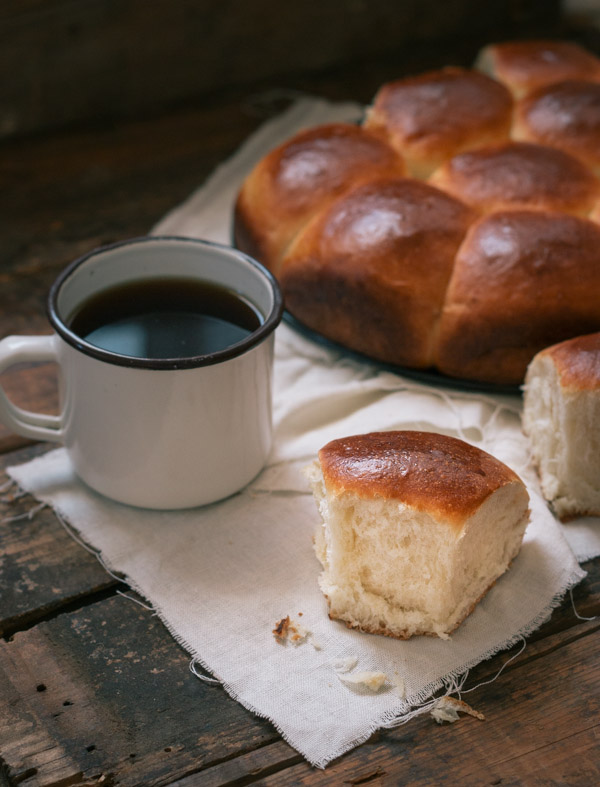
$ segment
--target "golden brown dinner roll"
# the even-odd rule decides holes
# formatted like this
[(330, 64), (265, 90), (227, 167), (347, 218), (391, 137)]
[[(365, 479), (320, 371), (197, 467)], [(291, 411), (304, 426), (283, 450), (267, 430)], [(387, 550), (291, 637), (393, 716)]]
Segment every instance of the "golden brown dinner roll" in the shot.
[(600, 177), (600, 84), (582, 81), (568, 81), (539, 89), (517, 103), (514, 120), (513, 134), (516, 139), (535, 142), (556, 147), (580, 159)]
[(428, 181), (482, 212), (488, 212), (510, 208), (527, 208), (556, 210), (583, 216), (589, 215), (600, 200), (600, 180), (579, 160), (555, 148), (523, 142), (511, 142), (459, 154), (443, 164)]
[(281, 257), (291, 239), (310, 218), (350, 185), (383, 174), (405, 174), (405, 166), (400, 156), (383, 141), (360, 127), (349, 124), (335, 123), (303, 131), (273, 150), (259, 162), (244, 183), (235, 205), (234, 232), (236, 246), (257, 259), (276, 272)]
[(456, 252), (469, 224), (474, 217), (470, 209), (450, 196), (424, 183), (408, 178), (381, 178), (352, 188), (319, 213), (297, 238), (284, 258), (279, 274), (287, 309), (305, 325), (330, 339), (380, 360), (415, 367), (426, 367), (432, 363), (437, 324)]
[(456, 438), (414, 430), (364, 434), (335, 440), (324, 446), (307, 473), (322, 519), (315, 541), (316, 553), (324, 569), (318, 582), (328, 601), (330, 617), (344, 621), (349, 627), (404, 639), (422, 633), (446, 638), (464, 619), (518, 553), (528, 519), (528, 495), (523, 483), (514, 472), (490, 455)]
[(538, 88), (559, 82), (576, 79), (600, 82), (600, 59), (577, 44), (568, 41), (532, 40), (527, 41), (514, 41), (491, 44), (482, 49), (475, 66), (485, 73), (505, 84), (517, 99)]
[(535, 356), (528, 368), (525, 380), (523, 420), (523, 429), (530, 439), (532, 455), (539, 474), (543, 493), (561, 519), (567, 519), (577, 515), (600, 515), (600, 332), (568, 340), (545, 349)]
[(503, 141), (508, 138), (511, 124), (512, 100), (510, 93), (504, 86), (480, 73), (460, 68), (449, 67), (389, 83), (381, 87), (368, 111), (364, 126), (385, 138), (405, 159), (410, 173), (416, 177), (425, 178), (444, 161), (462, 151)]
[(485, 216), (471, 227), (458, 253), (443, 308), (437, 350), (437, 367), (446, 374), (470, 379), (503, 383), (521, 383), (530, 359), (544, 347), (570, 337), (600, 329), (600, 226), (586, 219), (555, 212), (527, 211), (504, 211)]

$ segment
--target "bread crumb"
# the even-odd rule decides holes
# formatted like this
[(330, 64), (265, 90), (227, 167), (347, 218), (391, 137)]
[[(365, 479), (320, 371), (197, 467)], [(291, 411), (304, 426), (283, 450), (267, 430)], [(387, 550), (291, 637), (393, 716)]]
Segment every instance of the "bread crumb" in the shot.
[(332, 664), (334, 671), (338, 673), (345, 673), (349, 672), (356, 667), (358, 661), (357, 657), (349, 657), (345, 658), (336, 659)]
[(430, 714), (437, 723), (441, 725), (444, 721), (452, 723), (459, 719), (459, 712), (465, 713), (481, 720), (485, 720), (485, 716), (481, 713), (475, 710), (463, 701), (449, 696), (446, 696), (439, 699), (436, 703)]
[(399, 677), (395, 677), (392, 682), (392, 687), (391, 692), (395, 695), (402, 699), (406, 699), (406, 691), (405, 682), (403, 678)]
[(290, 622), (289, 615), (277, 622), (272, 632), (278, 642), (283, 643), (287, 640), (288, 633)]
[(346, 674), (338, 673), (338, 677), (342, 682), (367, 687), (373, 692), (377, 692), (385, 682), (387, 678), (386, 674), (382, 672), (373, 671), (371, 672), (359, 672), (351, 674)]
[(277, 622), (272, 632), (276, 640), (281, 644), (285, 644), (289, 641), (296, 646), (307, 640), (311, 632), (304, 628), (297, 621), (292, 621), (288, 615)]

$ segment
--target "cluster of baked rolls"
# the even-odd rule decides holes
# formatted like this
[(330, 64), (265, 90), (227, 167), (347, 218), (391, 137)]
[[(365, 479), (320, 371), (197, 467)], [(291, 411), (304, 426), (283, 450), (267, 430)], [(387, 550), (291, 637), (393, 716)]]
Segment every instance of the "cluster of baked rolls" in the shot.
[(234, 243), (272, 270), (282, 285), (287, 310), (306, 326), (329, 339), (378, 360), (414, 369), (435, 369), (447, 376), (492, 383), (521, 384), (530, 359), (543, 348), (571, 337), (600, 330), (600, 58), (569, 42), (530, 41), (495, 44), (484, 48), (473, 70), (450, 67), (382, 85), (360, 124), (327, 124), (301, 132), (262, 158), (242, 185), (235, 207)]

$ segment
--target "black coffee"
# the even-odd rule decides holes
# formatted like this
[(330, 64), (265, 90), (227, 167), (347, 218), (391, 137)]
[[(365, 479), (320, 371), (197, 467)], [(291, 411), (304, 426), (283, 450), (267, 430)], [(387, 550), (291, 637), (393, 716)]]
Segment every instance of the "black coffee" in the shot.
[(74, 333), (97, 347), (122, 355), (153, 359), (180, 359), (210, 354), (227, 348), (241, 341), (260, 326), (262, 319), (256, 308), (233, 292), (218, 285), (193, 279), (161, 278), (119, 285), (100, 292), (83, 303), (71, 319), (69, 326)]

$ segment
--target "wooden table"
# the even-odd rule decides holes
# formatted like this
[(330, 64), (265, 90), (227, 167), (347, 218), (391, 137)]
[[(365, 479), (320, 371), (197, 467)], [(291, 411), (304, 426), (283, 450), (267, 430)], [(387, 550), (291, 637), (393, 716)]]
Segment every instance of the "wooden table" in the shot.
[[(204, 684), (188, 671), (189, 658), (152, 613), (120, 594), (127, 588), (104, 570), (95, 558), (75, 542), (48, 509), (16, 521), (10, 519), (31, 510), (35, 503), (28, 495), (12, 501), (5, 491), (0, 510), (0, 785), (203, 785), (360, 785), (432, 784), (491, 785), (537, 784), (590, 785), (600, 784), (600, 620), (579, 620), (568, 597), (497, 680), (468, 694), (470, 703), (487, 717), (485, 722), (466, 716), (453, 725), (438, 726), (426, 715), (392, 731), (383, 731), (321, 772), (311, 768), (281, 737), (269, 722), (256, 718), (230, 699), (220, 687)], [(156, 221), (194, 189), (262, 120), (242, 96), (230, 95), (205, 105), (159, 118), (7, 143), (0, 149), (2, 188), (0, 219), (0, 334), (48, 332), (44, 299), (54, 277), (73, 258), (97, 245), (146, 233)], [(51, 410), (57, 405), (52, 369), (45, 365), (6, 372), (1, 379), (12, 397), (24, 407)], [(331, 97), (367, 100), (387, 74), (364, 71), (300, 86)], [(600, 614), (600, 561), (587, 562), (588, 577), (572, 593), (578, 614), (588, 617)], [(2, 468), (49, 450), (47, 445), (34, 445), (0, 428)], [(517, 647), (473, 669), (467, 687), (491, 678)]]

